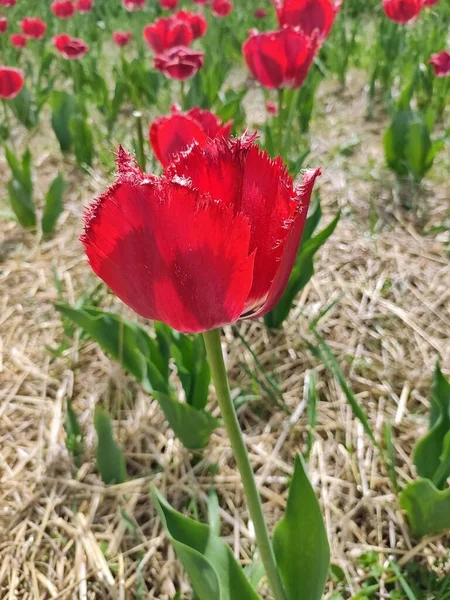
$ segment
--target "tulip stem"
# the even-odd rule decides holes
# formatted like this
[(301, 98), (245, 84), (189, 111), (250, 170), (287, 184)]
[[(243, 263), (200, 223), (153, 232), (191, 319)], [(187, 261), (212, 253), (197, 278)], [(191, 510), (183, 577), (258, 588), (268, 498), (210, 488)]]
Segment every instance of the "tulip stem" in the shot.
[(139, 111), (134, 111), (133, 115), (135, 119), (137, 136), (137, 161), (143, 172), (147, 171), (146, 170), (146, 157), (144, 149), (144, 139), (142, 121), (142, 113)]
[(284, 114), (284, 89), (279, 87), (278, 92), (278, 153), (284, 160), (283, 151), (283, 136)]
[(249, 510), (249, 514), (254, 526), (257, 545), (259, 550), (267, 578), (275, 600), (287, 600), (286, 596), (277, 567), (275, 557), (264, 517), (262, 506), (255, 479), (243, 436), (232, 400), (220, 340), (220, 330), (217, 329), (203, 333), (207, 355), (221, 413), (239, 471), (241, 476)]

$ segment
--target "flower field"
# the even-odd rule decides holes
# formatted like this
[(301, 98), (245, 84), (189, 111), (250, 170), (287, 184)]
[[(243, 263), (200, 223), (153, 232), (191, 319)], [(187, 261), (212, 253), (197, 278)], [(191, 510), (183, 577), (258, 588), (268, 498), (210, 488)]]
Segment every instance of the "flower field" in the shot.
[(450, 597), (450, 36), (450, 4), (439, 0), (0, 0), (0, 415), (0, 600), (38, 599), (273, 600), (443, 600)]

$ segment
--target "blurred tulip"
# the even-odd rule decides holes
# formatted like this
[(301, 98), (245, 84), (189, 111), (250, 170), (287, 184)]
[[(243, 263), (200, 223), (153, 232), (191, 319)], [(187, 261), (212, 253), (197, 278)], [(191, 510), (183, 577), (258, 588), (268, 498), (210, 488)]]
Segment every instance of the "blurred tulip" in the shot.
[(267, 101), (266, 106), (267, 113), (271, 116), (276, 116), (278, 113), (278, 109), (276, 104), (272, 101)]
[(320, 173), (320, 169), (305, 171), (300, 186), (295, 186), (280, 158), (272, 159), (254, 143), (254, 138), (210, 139), (204, 147), (195, 144), (168, 166), (161, 178), (143, 173), (123, 148), (118, 152), (118, 175), (115, 183), (86, 210), (84, 234), (81, 239), (91, 268), (122, 301), (143, 317), (163, 322), (182, 332), (195, 333), (211, 330), (247, 318), (256, 318), (270, 311), (282, 295), (297, 256), (315, 180)]
[(159, 0), (159, 1), (161, 8), (165, 9), (172, 10), (176, 8), (178, 4), (178, 0)]
[(254, 17), (260, 19), (267, 17), (267, 13), (268, 14), (266, 10), (262, 8), (261, 8), (254, 10)]
[(5, 17), (0, 17), (0, 34), (2, 34), (6, 32), (8, 27), (8, 19)]
[(88, 51), (88, 47), (86, 43), (82, 40), (77, 38), (73, 38), (67, 34), (61, 34), (53, 37), (53, 42), (54, 46), (63, 57), (68, 60), (74, 60), (82, 58)]
[(265, 87), (270, 89), (285, 88), (299, 88), (305, 79), (312, 64), (318, 48), (317, 38), (308, 36), (297, 28), (286, 27), (278, 31), (259, 33), (251, 33), (250, 37), (243, 45), (243, 52), (246, 63), (253, 76)]
[(424, 0), (424, 6), (430, 7), (435, 5), (440, 1), (438, 0)]
[(147, 25), (144, 29), (144, 38), (151, 48), (157, 53), (162, 53), (171, 48), (178, 46), (187, 46), (193, 41), (194, 37), (191, 25), (187, 22), (179, 19), (176, 15), (157, 19), (153, 24)]
[(7, 7), (12, 7), (16, 5), (17, 0), (0, 0), (0, 6)]
[(185, 10), (181, 10), (174, 14), (175, 18), (188, 24), (192, 31), (193, 35), (193, 39), (197, 39), (204, 36), (207, 30), (207, 22), (203, 15)]
[(447, 51), (442, 51), (442, 52), (434, 54), (430, 57), (429, 63), (433, 66), (434, 72), (437, 77), (446, 77), (450, 76), (450, 53)]
[(17, 48), (23, 48), (25, 47), (27, 43), (27, 39), (23, 34), (15, 33), (10, 35), (10, 40), (12, 45)]
[(231, 0), (213, 0), (212, 5), (212, 14), (217, 17), (221, 18), (225, 17), (229, 15), (233, 8), (233, 4)]
[(93, 7), (93, 0), (78, 0), (76, 7), (77, 12), (82, 13), (88, 13), (92, 11)]
[(328, 36), (336, 16), (341, 6), (342, 0), (275, 0), (275, 6), (280, 27), (286, 26), (299, 27), (302, 31), (308, 35), (312, 35), (316, 32), (322, 41)]
[(117, 31), (112, 34), (112, 37), (115, 44), (121, 47), (126, 46), (130, 41), (132, 37), (132, 32), (125, 32)]
[(144, 8), (146, 4), (146, 0), (122, 0), (123, 5), (127, 10), (131, 12), (140, 10)]
[(204, 53), (199, 51), (193, 51), (186, 47), (182, 46), (178, 46), (168, 50), (163, 54), (158, 54), (154, 59), (154, 67), (168, 77), (182, 81), (192, 78), (204, 64)]
[(209, 138), (224, 137), (230, 137), (232, 124), (231, 120), (224, 124), (221, 119), (208, 110), (196, 107), (185, 113), (180, 112), (178, 107), (172, 107), (172, 115), (158, 117), (151, 125), (149, 131), (149, 139), (155, 155), (161, 164), (165, 166), (179, 153), (188, 149), (194, 142), (203, 147)]
[(5, 99), (11, 99), (17, 96), (23, 88), (24, 82), (24, 72), (16, 68), (0, 66), (0, 98)]
[(20, 26), (23, 33), (27, 38), (34, 39), (39, 39), (43, 38), (46, 32), (47, 26), (40, 18), (34, 17), (26, 17), (20, 22)]
[(424, 5), (424, 0), (383, 0), (383, 9), (387, 17), (393, 21), (400, 24), (405, 24), (416, 19), (420, 13)]
[(57, 0), (51, 5), (51, 9), (54, 15), (62, 19), (66, 19), (70, 18), (74, 15), (75, 11), (75, 6), (71, 0)]

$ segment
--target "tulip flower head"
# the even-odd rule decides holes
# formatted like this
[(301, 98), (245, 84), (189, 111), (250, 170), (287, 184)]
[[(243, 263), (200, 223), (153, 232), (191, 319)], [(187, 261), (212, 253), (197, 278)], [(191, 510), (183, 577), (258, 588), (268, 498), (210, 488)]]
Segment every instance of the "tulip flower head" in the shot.
[(69, 19), (74, 15), (75, 11), (75, 7), (74, 3), (70, 0), (57, 0), (51, 5), (51, 9), (54, 15), (62, 19)]
[(112, 38), (115, 44), (121, 47), (128, 45), (132, 37), (132, 32), (125, 32), (117, 31), (112, 34)]
[(169, 17), (157, 19), (153, 24), (147, 25), (144, 29), (144, 38), (149, 46), (157, 53), (162, 53), (177, 46), (189, 46), (194, 37), (191, 25), (185, 20), (180, 19), (175, 15)]
[(179, 331), (189, 333), (203, 332), (234, 323), (239, 319), (259, 317), (273, 308), (283, 292), (292, 269), (301, 239), (314, 182), (321, 170), (306, 171), (301, 186), (295, 187), (280, 158), (273, 160), (254, 143), (254, 138), (226, 139), (217, 137), (202, 148), (195, 144), (168, 166), (161, 178), (144, 174), (124, 150), (119, 149), (117, 181), (87, 210), (82, 241), (92, 269), (122, 301), (143, 317), (164, 322)]
[(311, 36), (316, 32), (322, 41), (327, 37), (330, 31), (341, 5), (341, 0), (275, 0), (275, 6), (280, 27), (288, 26), (299, 27), (306, 34)]
[(77, 12), (82, 13), (88, 13), (92, 11), (93, 7), (93, 0), (78, 0), (76, 7)]
[(170, 10), (174, 10), (177, 6), (178, 4), (178, 0), (159, 0), (159, 1), (161, 8)]
[(16, 68), (0, 66), (0, 99), (13, 99), (19, 94), (23, 87), (24, 83), (24, 72)]
[(268, 14), (266, 10), (262, 8), (261, 8), (254, 10), (254, 17), (258, 19), (263, 19), (268, 16), (266, 15)]
[(161, 54), (156, 55), (154, 59), (154, 68), (162, 72), (167, 77), (183, 81), (192, 78), (204, 64), (204, 53), (199, 51), (193, 51), (186, 47), (182, 46), (177, 46)]
[(128, 11), (132, 12), (144, 9), (146, 4), (146, 0), (122, 0), (123, 5)]
[(318, 41), (316, 36), (310, 37), (297, 28), (285, 27), (280, 30), (271, 32), (259, 33), (255, 30), (251, 32), (249, 39), (243, 45), (243, 52), (246, 63), (252, 74), (259, 83), (268, 89), (289, 88), (297, 88), (302, 85), (312, 64), (318, 48)]
[(174, 107), (171, 115), (159, 117), (152, 122), (149, 131), (149, 139), (156, 157), (163, 166), (167, 166), (176, 155), (187, 150), (194, 142), (201, 147), (205, 146), (209, 138), (224, 137), (229, 138), (233, 122), (229, 121), (225, 124), (209, 110), (196, 107), (185, 113), (180, 112), (178, 108)]
[(266, 106), (267, 113), (271, 116), (276, 116), (278, 113), (278, 108), (276, 104), (272, 101), (267, 101)]
[(26, 17), (20, 22), (20, 26), (23, 33), (27, 38), (32, 39), (39, 39), (43, 38), (45, 34), (47, 29), (47, 25), (39, 18), (35, 17)]
[(440, 0), (424, 0), (424, 6), (429, 7), (436, 5), (439, 1)]
[(17, 48), (22, 48), (26, 47), (27, 43), (27, 37), (22, 34), (16, 33), (12, 34), (11, 33), (10, 40), (12, 45)]
[(225, 17), (229, 15), (233, 8), (233, 4), (231, 0), (212, 0), (212, 14), (217, 17), (221, 18)]
[(383, 9), (387, 17), (391, 20), (399, 24), (405, 24), (414, 21), (420, 13), (424, 5), (423, 0), (383, 0)]
[(81, 59), (88, 51), (88, 47), (86, 43), (82, 40), (77, 38), (73, 38), (67, 34), (61, 34), (54, 37), (53, 40), (54, 47), (58, 50), (62, 57), (68, 60), (74, 60)]
[(442, 52), (434, 54), (430, 57), (429, 63), (433, 66), (434, 72), (436, 76), (441, 78), (450, 76), (450, 52), (446, 51), (442, 51)]
[(16, 5), (17, 0), (0, 0), (0, 6), (7, 7), (12, 7)]
[(8, 19), (5, 17), (0, 17), (0, 34), (2, 34), (6, 32), (8, 27)]
[(201, 14), (192, 12), (185, 10), (180, 10), (174, 15), (175, 19), (176, 19), (185, 23), (190, 26), (193, 36), (194, 40), (204, 36), (207, 30), (207, 21)]

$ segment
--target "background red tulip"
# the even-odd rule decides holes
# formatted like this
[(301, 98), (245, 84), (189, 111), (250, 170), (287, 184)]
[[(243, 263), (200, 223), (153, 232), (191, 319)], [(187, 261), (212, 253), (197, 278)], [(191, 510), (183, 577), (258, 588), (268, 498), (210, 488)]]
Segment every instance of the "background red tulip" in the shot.
[(164, 9), (172, 10), (176, 8), (178, 4), (178, 0), (159, 0), (160, 6)]
[(212, 5), (212, 14), (217, 17), (221, 18), (229, 15), (233, 8), (233, 4), (231, 0), (213, 0)]
[(63, 57), (68, 60), (74, 60), (82, 58), (88, 51), (88, 47), (86, 43), (82, 40), (77, 38), (73, 38), (67, 34), (61, 34), (54, 37), (53, 42), (55, 47)]
[(24, 75), (22, 70), (10, 67), (4, 67), (0, 66), (0, 98), (5, 99), (11, 99), (17, 96), (23, 88), (24, 82)]
[(151, 48), (157, 53), (162, 53), (171, 48), (178, 46), (188, 46), (194, 38), (191, 26), (188, 22), (179, 19), (175, 16), (163, 18), (157, 19), (153, 24), (147, 25), (144, 29), (144, 38)]
[(10, 36), (10, 40), (13, 46), (17, 48), (21, 48), (25, 47), (27, 43), (27, 39), (23, 34), (15, 33)]
[(435, 75), (438, 77), (446, 77), (450, 76), (450, 53), (447, 51), (443, 51), (432, 55), (429, 61), (432, 66), (433, 66)]
[(156, 69), (161, 71), (168, 77), (183, 81), (193, 77), (204, 64), (204, 52), (193, 51), (183, 46), (178, 46), (168, 50), (163, 54), (158, 54), (154, 59), (154, 65)]
[(6, 17), (0, 17), (0, 34), (4, 33), (7, 31), (8, 25), (8, 21)]
[(92, 11), (93, 7), (93, 0), (78, 0), (77, 4), (76, 5), (76, 10), (80, 13), (88, 13)]
[(125, 8), (130, 12), (140, 10), (144, 8), (146, 4), (146, 0), (122, 0), (122, 3)]
[(424, 5), (428, 7), (436, 5), (439, 1), (440, 0), (424, 0)]
[(132, 32), (123, 32), (117, 31), (112, 34), (113, 41), (117, 44), (117, 45), (122, 47), (127, 45), (130, 41), (132, 36)]
[(82, 240), (91, 267), (113, 292), (141, 316), (163, 322), (180, 331), (192, 333), (211, 330), (244, 318), (260, 316), (270, 310), (280, 297), (288, 280), (300, 243), (314, 182), (320, 170), (306, 172), (301, 186), (296, 189), (281, 160), (272, 160), (249, 139), (228, 140), (218, 138), (208, 141), (204, 148), (196, 146), (176, 159), (159, 178), (143, 174), (123, 149), (118, 154), (119, 179), (93, 205), (86, 215), (85, 230)]
[(253, 34), (243, 45), (243, 54), (248, 67), (254, 77), (266, 88), (273, 89), (287, 87), (296, 88), (301, 86), (311, 66), (318, 48), (317, 38), (306, 36), (300, 29), (286, 27), (278, 31)]
[(287, 26), (300, 27), (305, 34), (311, 35), (316, 31), (321, 39), (325, 39), (328, 35), (341, 5), (341, 0), (277, 0), (275, 4), (278, 20), (280, 27)]
[(186, 23), (191, 29), (193, 35), (193, 39), (197, 39), (204, 36), (207, 30), (207, 22), (205, 18), (200, 14), (184, 10), (180, 10), (175, 14), (175, 18)]
[(39, 39), (43, 38), (46, 32), (47, 26), (40, 18), (34, 17), (26, 17), (19, 23), (23, 33), (29, 38), (34, 39)]
[(254, 17), (260, 19), (262, 19), (266, 17), (268, 13), (267, 12), (265, 9), (261, 8), (254, 10)]
[(276, 116), (278, 112), (278, 108), (276, 104), (272, 101), (267, 101), (266, 106), (267, 113), (272, 116)]
[(194, 142), (203, 147), (209, 138), (224, 137), (229, 137), (232, 125), (232, 120), (225, 124), (209, 110), (201, 109), (196, 107), (183, 114), (175, 108), (172, 115), (159, 117), (151, 124), (149, 131), (150, 143), (157, 158), (164, 167), (179, 153), (189, 148)]
[(51, 5), (51, 9), (55, 16), (62, 19), (67, 19), (73, 16), (75, 12), (75, 6), (71, 0), (57, 0)]
[(7, 7), (12, 7), (16, 5), (17, 0), (0, 0), (0, 6)]
[(424, 4), (423, 5), (423, 0), (383, 0), (383, 9), (386, 15), (393, 21), (400, 24), (405, 24), (415, 19), (420, 13)]

